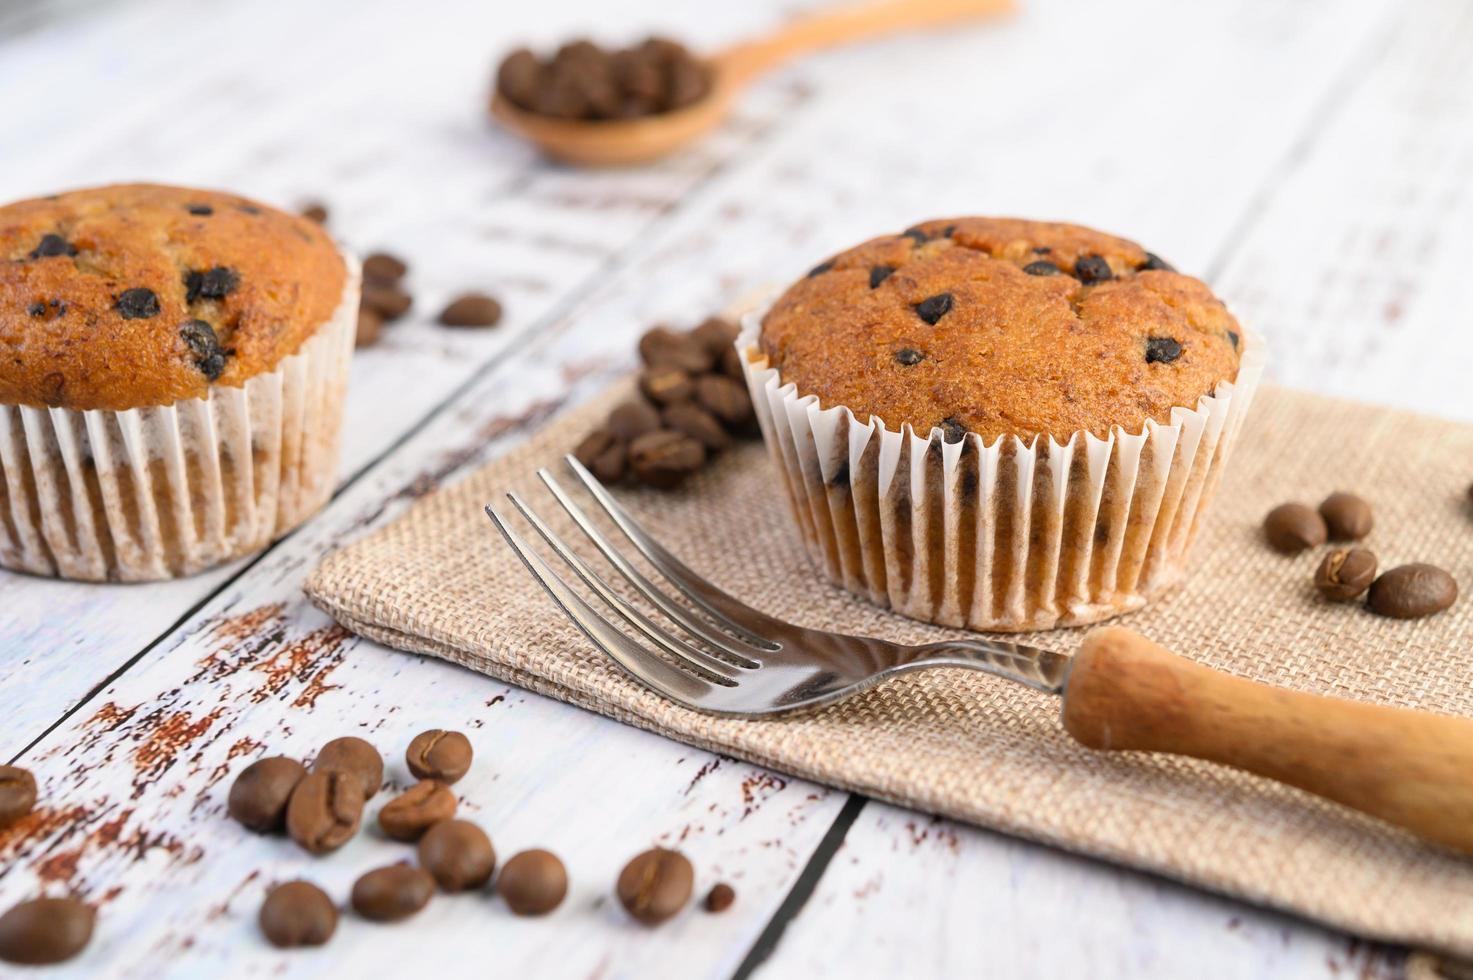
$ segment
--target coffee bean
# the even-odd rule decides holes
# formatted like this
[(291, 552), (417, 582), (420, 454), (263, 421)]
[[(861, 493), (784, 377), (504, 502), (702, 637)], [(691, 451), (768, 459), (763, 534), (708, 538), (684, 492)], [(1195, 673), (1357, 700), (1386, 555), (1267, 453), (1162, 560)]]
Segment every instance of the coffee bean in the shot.
[(309, 882), (298, 880), (275, 886), (267, 895), (258, 914), (259, 927), (269, 942), (280, 948), (288, 948), (323, 945), (333, 936), (338, 920), (338, 912), (332, 901), (322, 889)]
[(562, 902), (567, 892), (568, 880), (565, 868), (560, 859), (546, 850), (534, 849), (518, 853), (506, 862), (497, 878), (496, 889), (513, 913), (522, 916), (537, 916), (549, 913)]
[(361, 308), (358, 313), (355, 342), (356, 348), (364, 348), (373, 346), (380, 339), (384, 322), (382, 317), (371, 309)]
[(479, 293), (466, 293), (457, 297), (444, 308), (439, 316), (439, 322), (444, 325), (463, 327), (488, 327), (496, 325), (502, 317), (502, 307), (498, 300), (490, 296)]
[(308, 852), (314, 854), (328, 853), (342, 846), (356, 833), (360, 822), (366, 796), (360, 779), (350, 772), (335, 769), (311, 771), (297, 783), (288, 803), (285, 822), (288, 835)]
[(20, 965), (44, 965), (60, 963), (74, 957), (86, 947), (93, 933), (96, 917), (95, 909), (77, 899), (68, 898), (41, 898), (20, 902), (0, 917), (0, 960)]
[(37, 787), (33, 773), (23, 768), (11, 765), (0, 765), (0, 829), (9, 826), (27, 815), (33, 810), (37, 797)]
[(406, 752), (406, 763), (412, 774), (418, 779), (433, 779), (451, 785), (467, 774), (473, 759), (473, 748), (465, 735), (459, 732), (433, 729), (421, 733), (412, 740)]
[(119, 294), (115, 301), (115, 308), (123, 319), (147, 319), (159, 315), (160, 306), (156, 293), (146, 288), (139, 287), (129, 289)]
[(350, 894), (350, 905), (363, 918), (377, 922), (394, 922), (408, 918), (425, 907), (433, 895), (436, 883), (434, 878), (425, 870), (405, 864), (396, 864), (368, 871), (355, 881)]
[(690, 335), (676, 332), (664, 327), (656, 327), (645, 333), (638, 342), (638, 352), (647, 366), (674, 367), (696, 375), (711, 370), (716, 360), (716, 353), (707, 346)]
[(702, 443), (682, 433), (668, 430), (660, 430), (640, 436), (629, 444), (629, 464), (636, 479), (649, 486), (659, 489), (672, 489), (700, 468), (706, 458), (706, 450)]
[(721, 374), (739, 381), (744, 380), (743, 355), (733, 347), (723, 351), (718, 368)]
[(218, 379), (226, 367), (228, 352), (223, 349), (213, 328), (207, 321), (194, 319), (185, 323), (180, 329), (180, 336), (191, 353), (196, 367), (208, 380), (214, 381)]
[(396, 286), (375, 281), (365, 281), (362, 288), (361, 305), (377, 314), (386, 322), (396, 320), (408, 312), (414, 301), (409, 294)]
[(671, 405), (663, 411), (661, 418), (665, 428), (682, 433), (700, 442), (711, 452), (720, 452), (731, 444), (731, 437), (716, 418), (700, 406), (689, 403)]
[(720, 317), (709, 317), (691, 331), (690, 336), (704, 347), (718, 356), (722, 356), (733, 347), (740, 333), (739, 325)]
[(613, 409), (609, 416), (607, 427), (622, 442), (631, 442), (640, 436), (658, 429), (660, 424), (660, 418), (657, 410), (641, 399), (624, 403)]
[(306, 774), (306, 768), (297, 760), (281, 756), (258, 759), (243, 770), (232, 785), (227, 798), (227, 813), (248, 829), (261, 833), (275, 833), (284, 829), (287, 806), (293, 791)]
[(622, 870), (616, 883), (616, 894), (621, 904), (633, 918), (645, 925), (656, 925), (669, 919), (682, 910), (691, 898), (694, 881), (693, 868), (689, 860), (679, 852), (661, 848), (654, 848), (636, 856)]
[(498, 68), (496, 78), (496, 89), (501, 96), (520, 108), (530, 109), (535, 106), (538, 87), (541, 81), (541, 65), (535, 55), (525, 47), (513, 51), (504, 58)]
[(387, 285), (394, 285), (408, 272), (407, 263), (392, 254), (381, 252), (376, 252), (367, 256), (362, 262), (362, 271), (364, 279)]
[(1110, 280), (1113, 275), (1110, 265), (1103, 257), (1090, 255), (1077, 257), (1074, 268), (1076, 277), (1084, 284), (1090, 284)]
[(1319, 512), (1325, 521), (1330, 541), (1360, 540), (1369, 534), (1374, 523), (1372, 509), (1366, 501), (1356, 495), (1336, 490), (1319, 505)]
[(620, 440), (612, 431), (606, 428), (599, 428), (592, 431), (581, 440), (573, 450), (573, 456), (586, 467), (591, 468), (597, 457), (611, 447), (619, 444)]
[(447, 820), (432, 826), (420, 840), (418, 847), (419, 862), (435, 879), (445, 892), (457, 892), (481, 887), (490, 879), (495, 867), (495, 854), (489, 837), (475, 824), (462, 820)]
[(924, 354), (913, 348), (903, 348), (895, 352), (894, 359), (900, 364), (904, 366), (913, 366), (924, 360)]
[(878, 265), (870, 268), (869, 283), (869, 287), (873, 289), (878, 287), (896, 271), (896, 267), (887, 265)]
[(665, 366), (647, 367), (639, 375), (638, 384), (642, 394), (658, 405), (668, 405), (689, 400), (694, 394), (695, 388), (690, 375), (682, 369)]
[(606, 484), (615, 484), (624, 478), (627, 466), (627, 445), (607, 429), (599, 429), (592, 433), (581, 442), (574, 452), (575, 457), (587, 467), (597, 479)]
[(336, 770), (345, 771), (355, 776), (364, 790), (364, 798), (368, 799), (377, 793), (383, 781), (384, 764), (380, 752), (364, 739), (352, 736), (346, 736), (331, 740), (320, 749), (311, 767), (314, 772)]
[(1446, 571), (1430, 564), (1416, 563), (1396, 567), (1384, 573), (1371, 584), (1367, 598), (1367, 606), (1372, 612), (1393, 618), (1410, 619), (1425, 617), (1449, 608), (1457, 599), (1458, 587), (1454, 578)]
[(1182, 345), (1172, 337), (1149, 337), (1146, 342), (1145, 359), (1147, 363), (1171, 363), (1180, 357), (1183, 351)]
[(1029, 263), (1023, 267), (1023, 271), (1028, 274), (1035, 276), (1052, 276), (1060, 274), (1062, 271), (1057, 265), (1052, 262), (1044, 260), (1038, 260)]
[(385, 834), (395, 840), (410, 842), (418, 840), (433, 825), (453, 818), (457, 808), (457, 799), (445, 784), (435, 780), (426, 779), (418, 782), (403, 793), (389, 801), (379, 812), (378, 821)]
[(201, 299), (219, 300), (225, 298), (239, 286), (240, 280), (239, 274), (232, 268), (218, 266), (207, 270), (192, 270), (185, 276), (186, 302), (192, 304)]
[(823, 274), (832, 270), (834, 266), (834, 262), (830, 260), (819, 264), (811, 269), (807, 274), (806, 278), (813, 278)]
[(951, 293), (941, 293), (930, 297), (914, 305), (914, 309), (918, 316), (926, 323), (933, 326), (952, 309), (954, 300)]
[(752, 419), (754, 414), (750, 395), (745, 384), (721, 375), (705, 375), (696, 380), (695, 400), (703, 408), (728, 427), (744, 425)]
[(326, 224), (329, 219), (329, 210), (325, 205), (319, 202), (309, 202), (300, 209), (300, 215), (308, 220), (320, 225)]
[(705, 901), (705, 908), (712, 913), (720, 913), (731, 907), (735, 899), (735, 892), (731, 885), (722, 882), (714, 886), (707, 895)]
[(1314, 576), (1314, 584), (1319, 593), (1328, 600), (1342, 602), (1354, 599), (1366, 591), (1376, 578), (1377, 558), (1372, 552), (1362, 549), (1334, 549), (1326, 555)]
[(195, 216), (212, 216), (214, 212), (213, 207), (209, 205), (200, 203), (194, 203), (186, 205), (188, 213)]
[(58, 234), (45, 234), (35, 248), (27, 256), (32, 260), (52, 257), (73, 256), (77, 255), (77, 249)]
[(1175, 271), (1174, 267), (1153, 253), (1147, 252), (1145, 262), (1139, 267), (1143, 271), (1155, 270), (1168, 271)]
[(1265, 518), (1263, 528), (1268, 542), (1273, 549), (1284, 554), (1293, 554), (1324, 544), (1328, 535), (1324, 520), (1316, 510), (1299, 503), (1286, 503), (1273, 508)]

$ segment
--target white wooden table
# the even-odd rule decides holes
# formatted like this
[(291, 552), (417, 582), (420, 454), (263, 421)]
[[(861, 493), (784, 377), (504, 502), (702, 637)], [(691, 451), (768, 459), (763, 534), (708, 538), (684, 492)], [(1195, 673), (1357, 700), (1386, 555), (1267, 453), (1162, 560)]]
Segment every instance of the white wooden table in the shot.
[[(39, 891), (77, 891), (102, 907), (91, 948), (57, 976), (339, 975), (680, 976), (1399, 977), (1404, 954), (1154, 878), (823, 788), (675, 744), (433, 660), (405, 655), (344, 634), (302, 600), (300, 582), (325, 550), (394, 518), (414, 499), (489, 459), (632, 366), (633, 339), (653, 321), (689, 324), (756, 287), (789, 279), (843, 245), (935, 215), (1004, 213), (1076, 220), (1128, 235), (1211, 282), (1243, 318), (1271, 336), (1277, 381), (1473, 420), (1473, 331), (1466, 300), (1473, 236), (1473, 8), (1463, 0), (1028, 1), (1010, 23), (874, 44), (813, 59), (759, 85), (725, 129), (685, 155), (645, 170), (585, 174), (551, 166), (488, 124), (481, 110), (494, 58), (515, 42), (548, 45), (581, 31), (615, 42), (658, 30), (709, 48), (790, 17), (795, 4), (440, 0), (272, 0), (232, 4), (11, 0), (0, 15), (0, 199), (131, 178), (224, 187), (290, 207), (315, 196), (332, 206), (332, 229), (356, 248), (388, 247), (411, 259), (416, 312), (355, 361), (341, 490), (323, 514), (260, 557), (189, 580), (143, 587), (73, 585), (0, 573), (0, 757), (33, 768), (42, 783), (42, 812), (0, 838), (0, 908)], [(467, 730), (479, 762), (457, 789), (504, 854), (542, 844), (564, 856), (574, 881), (567, 905), (547, 920), (516, 920), (488, 897), (440, 898), (410, 924), (384, 928), (348, 917), (322, 951), (280, 953), (261, 941), (253, 921), (266, 882), (306, 874), (341, 897), (357, 874), (404, 852), (369, 832), (325, 860), (241, 832), (222, 812), (231, 774), (262, 749), (307, 756), (327, 737), (360, 732), (382, 747), (398, 784), (408, 737), (432, 725)], [(693, 911), (655, 932), (630, 926), (608, 894), (622, 860), (653, 842), (679, 844), (705, 880), (734, 882), (739, 901), (721, 917)], [(431, 317), (448, 295), (470, 287), (499, 293), (510, 312), (495, 332), (446, 332)]]

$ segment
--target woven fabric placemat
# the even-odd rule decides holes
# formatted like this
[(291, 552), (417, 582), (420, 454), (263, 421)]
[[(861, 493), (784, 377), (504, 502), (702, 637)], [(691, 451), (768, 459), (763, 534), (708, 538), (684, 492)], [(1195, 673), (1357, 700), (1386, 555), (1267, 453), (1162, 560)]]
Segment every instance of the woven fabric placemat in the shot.
[[(906, 675), (829, 708), (797, 717), (752, 721), (707, 716), (673, 705), (634, 683), (565, 620), (487, 521), (482, 506), (516, 488), (570, 541), (576, 536), (533, 474), (538, 466), (552, 467), (627, 389), (618, 389), (554, 422), (516, 450), (423, 501), (397, 522), (328, 556), (306, 585), (312, 599), (347, 627), (390, 646), (433, 655), (688, 743), (817, 781), (1131, 866), (1315, 919), (1352, 933), (1473, 957), (1473, 861), (1309, 795), (1223, 767), (1161, 755), (1092, 752), (1073, 742), (1058, 725), (1059, 700), (976, 672), (938, 669)], [(1473, 474), (1473, 427), (1269, 387), (1261, 391), (1218, 499), (1196, 545), (1188, 583), (1123, 622), (1183, 655), (1219, 669), (1299, 690), (1473, 717), (1473, 596), (1427, 621), (1379, 619), (1357, 606), (1320, 603), (1309, 584), (1319, 553), (1286, 558), (1271, 552), (1259, 538), (1263, 513), (1284, 499), (1316, 502), (1333, 489), (1356, 490), (1374, 503), (1377, 525), (1367, 542), (1386, 566), (1432, 560), (1473, 586), (1473, 514), (1464, 491)], [(897, 617), (829, 585), (807, 559), (763, 447), (749, 444), (726, 454), (679, 492), (619, 491), (630, 510), (693, 568), (757, 608), (801, 624), (919, 643), (961, 634)], [(1082, 631), (1064, 630), (1023, 637), (1024, 641), (1072, 651)]]

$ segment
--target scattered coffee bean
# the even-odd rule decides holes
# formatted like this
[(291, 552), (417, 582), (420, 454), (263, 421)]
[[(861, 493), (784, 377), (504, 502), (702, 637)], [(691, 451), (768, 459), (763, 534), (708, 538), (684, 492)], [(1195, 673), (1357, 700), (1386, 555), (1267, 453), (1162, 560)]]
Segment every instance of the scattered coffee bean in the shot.
[(404, 316), (412, 306), (413, 300), (409, 294), (397, 286), (367, 279), (362, 286), (361, 305), (377, 314), (387, 323)]
[(223, 349), (213, 328), (207, 321), (194, 319), (185, 323), (180, 329), (180, 336), (191, 353), (196, 367), (211, 381), (217, 380), (226, 368), (228, 352)]
[(678, 485), (699, 469), (705, 459), (706, 451), (702, 443), (684, 434), (668, 430), (659, 430), (635, 438), (629, 445), (629, 464), (636, 479), (649, 486), (661, 489), (670, 489)]
[(1147, 252), (1145, 262), (1139, 267), (1143, 271), (1155, 270), (1168, 271), (1175, 271), (1173, 266), (1153, 253)]
[(954, 300), (951, 293), (940, 293), (915, 304), (914, 309), (918, 316), (926, 323), (933, 326), (952, 309)]
[(456, 892), (482, 887), (490, 879), (495, 868), (495, 853), (489, 838), (476, 824), (463, 820), (449, 820), (434, 825), (421, 838), (418, 847), (419, 862), (435, 879), (443, 891)]
[(60, 236), (55, 234), (44, 234), (39, 243), (28, 255), (31, 260), (53, 257), (69, 257), (77, 255), (77, 249)]
[(356, 331), (355, 346), (359, 348), (371, 347), (380, 339), (384, 322), (382, 317), (372, 310), (365, 308), (359, 308)]
[(1376, 577), (1377, 559), (1372, 552), (1362, 549), (1334, 549), (1326, 555), (1314, 576), (1314, 585), (1321, 595), (1332, 601), (1342, 602), (1355, 599), (1368, 589)]
[(1076, 277), (1086, 285), (1109, 280), (1113, 277), (1111, 268), (1106, 259), (1099, 256), (1090, 255), (1077, 257), (1074, 268)]
[(1324, 544), (1328, 535), (1324, 520), (1316, 510), (1299, 503), (1286, 503), (1273, 508), (1266, 516), (1263, 527), (1268, 542), (1273, 549), (1284, 554), (1295, 554), (1309, 548)]
[(1402, 620), (1425, 617), (1449, 608), (1457, 599), (1458, 587), (1454, 578), (1441, 568), (1426, 563), (1416, 563), (1396, 567), (1379, 576), (1370, 586), (1367, 598), (1367, 606), (1373, 613)]
[(697, 379), (695, 397), (697, 403), (727, 426), (741, 426), (753, 419), (753, 407), (747, 387), (742, 383), (721, 375), (706, 375)]
[(1372, 509), (1366, 501), (1354, 494), (1338, 491), (1329, 495), (1319, 506), (1319, 511), (1326, 524), (1329, 541), (1360, 540), (1369, 534), (1374, 523)]
[(139, 287), (126, 290), (116, 297), (115, 306), (122, 319), (147, 319), (159, 315), (160, 305), (156, 294), (150, 289)]
[(309, 202), (303, 205), (299, 213), (303, 217), (317, 224), (322, 225), (326, 224), (329, 219), (329, 209), (320, 202)]
[(713, 415), (700, 406), (688, 402), (669, 406), (663, 411), (661, 417), (665, 428), (682, 433), (700, 442), (711, 452), (719, 452), (729, 447), (732, 438)]
[(444, 325), (462, 327), (488, 327), (496, 325), (502, 317), (502, 308), (500, 302), (491, 296), (479, 293), (467, 293), (459, 296), (449, 303), (440, 313), (439, 322)]
[(384, 764), (380, 753), (364, 739), (352, 736), (346, 736), (331, 740), (320, 749), (311, 767), (314, 772), (336, 770), (345, 771), (354, 775), (364, 789), (364, 796), (366, 800), (377, 793), (383, 781)]
[(425, 870), (405, 864), (395, 864), (369, 871), (355, 881), (350, 894), (350, 906), (363, 918), (377, 922), (394, 922), (406, 919), (424, 908), (434, 894), (436, 880)]
[(694, 396), (695, 388), (690, 375), (682, 369), (665, 366), (657, 366), (644, 369), (639, 376), (638, 384), (641, 391), (645, 396), (658, 405), (669, 405), (690, 400)]
[(719, 357), (732, 349), (740, 333), (740, 328), (735, 324), (721, 317), (709, 317), (690, 332), (690, 336), (696, 341)]
[(287, 806), (293, 791), (306, 774), (306, 768), (297, 760), (281, 756), (258, 759), (243, 770), (232, 785), (227, 798), (227, 810), (230, 816), (247, 828), (259, 833), (274, 833), (284, 830)]
[(285, 822), (288, 835), (309, 853), (324, 854), (341, 847), (356, 833), (361, 819), (366, 795), (359, 777), (348, 771), (332, 769), (311, 771), (297, 783), (288, 803)]
[(23, 768), (11, 765), (0, 765), (0, 829), (9, 826), (27, 815), (33, 810), (37, 797), (37, 787), (33, 773)]
[(566, 895), (568, 886), (566, 870), (560, 859), (546, 850), (534, 849), (518, 853), (506, 862), (497, 879), (496, 888), (514, 914), (525, 916), (545, 915), (559, 906)]
[(410, 842), (419, 840), (427, 830), (436, 824), (453, 818), (457, 808), (457, 799), (445, 784), (436, 780), (426, 779), (418, 782), (403, 793), (389, 801), (379, 812), (378, 821), (385, 834), (395, 840)]
[(218, 266), (207, 270), (192, 270), (185, 276), (186, 302), (192, 304), (201, 299), (217, 300), (225, 298), (239, 286), (240, 280), (239, 274), (232, 268)]
[(694, 883), (694, 872), (690, 861), (679, 852), (661, 848), (653, 848), (636, 856), (622, 870), (616, 883), (616, 894), (621, 904), (633, 918), (645, 925), (657, 925), (679, 913), (690, 900)]
[(370, 253), (363, 261), (362, 270), (364, 279), (387, 285), (397, 284), (408, 272), (408, 264), (394, 255), (383, 252)]
[(903, 348), (895, 352), (894, 359), (903, 366), (913, 366), (924, 360), (924, 354), (913, 348)]
[(627, 461), (627, 445), (610, 430), (605, 428), (595, 430), (582, 440), (574, 451), (575, 458), (591, 471), (595, 477), (605, 484), (616, 484), (625, 476)]
[(719, 370), (722, 374), (742, 382), (744, 377), (742, 354), (733, 347), (723, 351), (720, 359)]
[(869, 287), (873, 289), (878, 287), (896, 271), (896, 267), (887, 265), (878, 265), (870, 268), (869, 283)]
[(267, 895), (258, 913), (258, 924), (263, 934), (275, 947), (286, 948), (323, 945), (333, 936), (338, 920), (338, 912), (332, 901), (322, 889), (309, 882), (299, 880), (277, 885)]
[(80, 900), (68, 898), (41, 898), (20, 902), (0, 917), (0, 960), (21, 965), (44, 965), (60, 963), (74, 957), (86, 947), (93, 933), (96, 917), (95, 910)]
[(1038, 276), (1052, 276), (1060, 274), (1062, 271), (1055, 263), (1045, 260), (1038, 260), (1029, 263), (1023, 267), (1023, 271), (1029, 275)]
[(645, 333), (638, 342), (638, 351), (645, 364), (652, 367), (660, 366), (677, 368), (693, 374), (699, 374), (710, 370), (715, 363), (716, 355), (708, 346), (698, 341), (690, 335), (677, 332), (665, 327), (656, 327)]
[(193, 203), (186, 206), (188, 213), (195, 216), (211, 216), (215, 213), (213, 207), (209, 205), (200, 203)]
[(724, 883), (715, 884), (706, 897), (705, 906), (710, 913), (720, 913), (731, 907), (735, 900), (735, 892), (731, 885)]
[(1147, 363), (1171, 363), (1178, 359), (1183, 351), (1182, 345), (1172, 337), (1149, 337), (1146, 342), (1145, 359)]
[(608, 419), (608, 428), (619, 440), (630, 442), (642, 435), (658, 430), (660, 423), (659, 412), (644, 401), (628, 401), (612, 410)]
[(419, 779), (432, 779), (452, 785), (467, 773), (473, 760), (473, 748), (465, 735), (459, 732), (434, 729), (420, 733), (412, 740), (406, 752), (406, 763), (412, 774)]

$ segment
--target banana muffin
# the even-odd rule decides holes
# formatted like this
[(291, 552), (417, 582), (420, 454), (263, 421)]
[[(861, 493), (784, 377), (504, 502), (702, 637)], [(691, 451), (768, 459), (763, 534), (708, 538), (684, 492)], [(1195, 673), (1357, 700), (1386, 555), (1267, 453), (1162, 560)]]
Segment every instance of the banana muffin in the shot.
[(1262, 369), (1262, 349), (1208, 288), (1133, 242), (1070, 224), (970, 217), (925, 222), (901, 234), (873, 239), (816, 266), (761, 315), (750, 316), (739, 344), (773, 458), (784, 471), (795, 515), (810, 551), (837, 583), (919, 619), (980, 629), (1019, 630), (1091, 622), (1138, 607), (1181, 575), (1184, 555)]
[(323, 502), (333, 487), (358, 285), (356, 262), (344, 257), (319, 225), (232, 194), (152, 185), (118, 185), (17, 202), (0, 211), (0, 566), (86, 580), (144, 580), (188, 574), (257, 549), (298, 523)]

